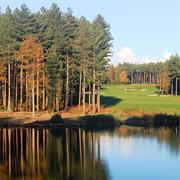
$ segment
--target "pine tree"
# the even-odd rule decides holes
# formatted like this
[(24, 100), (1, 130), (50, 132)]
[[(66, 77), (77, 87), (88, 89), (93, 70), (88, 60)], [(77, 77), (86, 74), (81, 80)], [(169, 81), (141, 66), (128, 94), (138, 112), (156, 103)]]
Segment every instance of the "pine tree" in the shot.
[[(180, 57), (177, 53), (176, 55), (170, 57), (170, 61), (169, 59), (167, 63), (168, 63), (168, 65), (170, 74), (172, 86), (172, 92), (175, 88), (175, 95), (179, 94), (178, 93), (178, 79), (180, 79)], [(172, 94), (174, 94), (173, 91)]]
[[(5, 14), (3, 15), (1, 15), (1, 19), (0, 23), (1, 27), (0, 34), (2, 35), (0, 41), (0, 56), (1, 58), (7, 66), (8, 76), (7, 75), (8, 93), (8, 98), (7, 111), (10, 112), (12, 111), (12, 95), (11, 80), (12, 82), (11, 73), (11, 66), (13, 65), (14, 61), (14, 54), (16, 46), (16, 40), (14, 37), (14, 21), (12, 13), (9, 7), (8, 7)], [(6, 80), (6, 74), (5, 76), (5, 82)], [(6, 82), (5, 85), (6, 87)], [(6, 94), (6, 91), (5, 92)]]
[[(92, 44), (90, 41), (90, 25), (88, 21), (83, 17), (81, 17), (79, 21), (79, 24), (76, 35), (76, 38), (74, 42), (74, 47), (76, 54), (76, 58), (78, 58), (79, 74), (79, 112), (80, 110), (81, 100), (81, 96), (83, 96), (82, 100), (83, 104), (83, 114), (85, 114), (85, 104), (87, 83), (87, 79), (89, 79), (91, 78), (87, 76), (88, 74), (88, 68), (90, 65), (90, 61), (92, 57), (91, 52), (92, 54)], [(89, 82), (90, 84), (90, 81)]]
[[(99, 112), (100, 110), (100, 87), (107, 70), (110, 53), (111, 43), (112, 37), (110, 32), (110, 28), (109, 24), (106, 23), (104, 19), (101, 15), (98, 15), (94, 20), (92, 23), (92, 32), (93, 52), (93, 67), (92, 65), (93, 71), (93, 94), (92, 98), (93, 106), (93, 112), (94, 114), (96, 110), (95, 107), (95, 94), (97, 94), (97, 107)], [(96, 86), (97, 88), (97, 93), (96, 90)]]
[(65, 63), (66, 70), (65, 95), (65, 110), (67, 110), (69, 104), (70, 92), (71, 86), (70, 88), (70, 83), (71, 79), (70, 78), (70, 74), (72, 66), (74, 63), (73, 59), (74, 53), (73, 46), (75, 38), (75, 34), (77, 27), (77, 19), (73, 16), (72, 11), (73, 10), (69, 9), (68, 10), (63, 17), (63, 33), (64, 31), (63, 44), (62, 54), (64, 61), (64, 65)]
[(111, 84), (112, 83), (113, 83), (115, 79), (115, 72), (114, 67), (111, 63), (108, 67), (108, 78)]
[[(45, 106), (45, 93), (47, 98), (48, 95), (48, 99), (49, 109), (50, 111), (54, 111), (56, 109), (55, 104), (60, 104), (60, 102), (62, 98), (62, 87), (63, 87), (61, 79), (63, 74), (62, 70), (63, 66), (62, 52), (63, 42), (64, 33), (62, 30), (62, 14), (59, 7), (55, 4), (52, 4), (51, 8), (48, 10), (42, 9), (39, 18), (40, 24), (40, 34), (39, 36), (42, 43), (44, 47), (45, 57), (44, 70), (43, 75), (44, 79), (43, 82), (44, 86), (43, 91), (43, 106)], [(48, 79), (48, 82), (45, 90), (45, 77), (49, 78)], [(58, 99), (59, 102), (56, 103), (54, 102)], [(47, 105), (47, 100), (46, 103)]]

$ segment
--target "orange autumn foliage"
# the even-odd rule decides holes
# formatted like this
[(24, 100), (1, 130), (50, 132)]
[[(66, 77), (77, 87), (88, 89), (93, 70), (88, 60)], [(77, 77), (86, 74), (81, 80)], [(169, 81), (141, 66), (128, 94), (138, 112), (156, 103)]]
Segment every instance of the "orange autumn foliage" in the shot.
[(121, 73), (120, 71), (119, 77), (119, 81), (124, 84), (130, 83), (129, 82), (129, 81), (126, 71), (122, 71)]

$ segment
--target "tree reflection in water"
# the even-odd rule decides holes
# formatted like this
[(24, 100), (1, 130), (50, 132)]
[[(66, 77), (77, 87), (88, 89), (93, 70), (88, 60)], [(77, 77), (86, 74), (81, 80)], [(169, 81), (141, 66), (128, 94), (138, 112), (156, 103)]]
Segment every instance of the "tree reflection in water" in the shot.
[(102, 163), (96, 155), (96, 148), (99, 148), (96, 144), (96, 134), (79, 129), (75, 130), (71, 129), (23, 129), (22, 128), (18, 129), (4, 129), (0, 129), (0, 179), (19, 178), (25, 179), (29, 178), (42, 179), (107, 179), (108, 176), (106, 172), (105, 164)]
[(165, 142), (173, 153), (180, 153), (180, 143), (179, 132), (177, 128), (175, 129), (162, 128), (156, 129), (151, 128), (147, 129), (143, 128), (132, 128), (122, 127), (113, 131), (95, 132), (79, 129), (74, 129), (62, 128), (52, 129), (10, 128), (8, 129), (4, 128), (0, 129), (0, 179), (20, 178), (24, 179), (28, 179), (32, 178), (37, 179), (104, 179), (110, 179), (109, 171), (106, 162), (101, 157), (101, 145), (100, 141), (102, 136), (108, 134), (108, 136), (112, 136), (127, 138), (131, 137), (152, 138), (156, 138), (159, 143)]

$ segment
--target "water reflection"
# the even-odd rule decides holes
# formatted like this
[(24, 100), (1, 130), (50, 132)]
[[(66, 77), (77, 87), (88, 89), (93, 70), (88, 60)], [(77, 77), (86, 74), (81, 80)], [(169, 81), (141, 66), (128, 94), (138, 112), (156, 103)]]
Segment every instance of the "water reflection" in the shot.
[[(126, 171), (124, 164), (123, 166), (122, 157), (123, 153), (128, 157), (133, 156), (135, 152), (133, 148), (136, 142), (135, 139), (146, 143), (151, 143), (151, 139), (155, 140), (160, 147), (162, 143), (166, 145), (165, 149), (169, 149), (167, 153), (175, 154), (180, 160), (180, 138), (178, 129), (168, 129), (163, 128), (157, 129), (133, 128), (122, 127), (113, 131), (97, 132), (87, 131), (80, 129), (32, 129), (28, 128), (24, 129), (22, 128), (0, 129), (0, 179), (19, 178), (26, 179), (30, 178), (41, 179), (108, 179), (114, 179), (119, 178), (117, 170), (115, 173), (112, 169), (116, 169), (114, 163), (121, 160), (121, 164), (119, 164), (121, 170)], [(109, 155), (114, 155), (114, 159), (108, 158)], [(141, 148), (141, 153), (144, 151)], [(179, 176), (177, 173), (175, 177)], [(129, 159), (130, 163), (132, 159)], [(155, 146), (154, 148), (159, 149)]]
[(10, 178), (21, 177), (24, 179), (34, 177), (37, 179), (91, 179), (99, 178), (102, 179), (106, 179), (107, 177), (106, 171), (104, 165), (96, 157), (96, 153), (95, 149), (96, 145), (96, 134), (79, 129), (78, 130), (62, 129), (55, 129), (51, 130), (47, 129), (0, 129), (0, 179), (6, 179)]

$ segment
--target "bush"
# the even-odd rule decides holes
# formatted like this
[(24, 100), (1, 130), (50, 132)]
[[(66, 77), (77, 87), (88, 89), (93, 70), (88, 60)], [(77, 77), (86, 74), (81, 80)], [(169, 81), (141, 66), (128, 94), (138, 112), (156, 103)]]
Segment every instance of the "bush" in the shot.
[(56, 114), (52, 116), (50, 120), (51, 123), (55, 124), (62, 123), (62, 119), (61, 115), (57, 114)]

